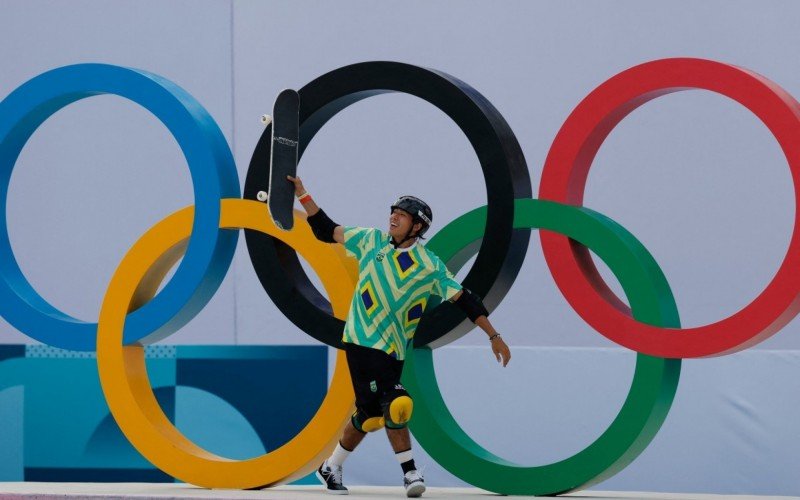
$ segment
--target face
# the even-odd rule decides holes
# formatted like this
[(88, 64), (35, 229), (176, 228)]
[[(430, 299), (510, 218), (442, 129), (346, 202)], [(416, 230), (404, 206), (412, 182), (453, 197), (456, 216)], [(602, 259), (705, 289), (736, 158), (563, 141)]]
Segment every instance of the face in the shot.
[[(407, 212), (401, 209), (394, 209), (390, 215), (389, 222), (389, 234), (397, 241), (403, 239), (408, 233), (412, 226), (413, 221), (411, 215)], [(419, 231), (421, 228), (421, 224), (417, 223), (414, 230)]]

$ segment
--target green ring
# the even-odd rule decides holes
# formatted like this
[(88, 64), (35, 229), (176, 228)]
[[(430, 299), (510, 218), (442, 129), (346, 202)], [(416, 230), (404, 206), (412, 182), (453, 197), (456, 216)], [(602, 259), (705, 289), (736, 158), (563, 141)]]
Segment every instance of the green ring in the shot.
[[(679, 380), (681, 360), (661, 358), (638, 354), (632, 385), (620, 412), (599, 438), (577, 454), (556, 463), (532, 467), (522, 466), (503, 459), (482, 448), (461, 429), (445, 405), (436, 380), (431, 348), (421, 347), (408, 353), (402, 381), (416, 402), (410, 427), (416, 439), (430, 456), (452, 474), (473, 485), (496, 493), (522, 495), (554, 495), (588, 487), (612, 476), (627, 466), (647, 447), (662, 425), (669, 411)], [(514, 229), (545, 229), (565, 235), (590, 249), (607, 264), (619, 281), (631, 305), (634, 318), (657, 326), (680, 327), (676, 305), (665, 277), (649, 252), (626, 230), (610, 219), (586, 208), (533, 199), (516, 199)], [(427, 246), (446, 262), (456, 259), (464, 262), (463, 249), (482, 238), (486, 220), (486, 207), (482, 207), (460, 217), (438, 232)]]

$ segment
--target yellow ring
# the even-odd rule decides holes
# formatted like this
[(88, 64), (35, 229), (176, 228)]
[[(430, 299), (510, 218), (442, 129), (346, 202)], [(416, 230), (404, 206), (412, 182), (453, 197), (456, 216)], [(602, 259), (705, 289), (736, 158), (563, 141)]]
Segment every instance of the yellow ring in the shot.
[[(184, 252), (192, 227), (194, 208), (188, 207), (173, 214), (152, 227), (128, 252), (115, 272), (104, 298), (98, 324), (97, 355), (100, 380), (110, 409), (125, 436), (140, 453), (160, 469), (182, 481), (208, 488), (257, 488), (288, 482), (312, 472), (332, 451), (343, 428), (354, 409), (354, 396), (343, 351), (338, 351), (335, 370), (329, 390), (319, 409), (308, 425), (288, 443), (264, 455), (246, 460), (232, 460), (212, 454), (191, 442), (174, 427), (157, 403), (148, 379), (144, 359), (144, 348), (140, 345), (122, 346), (126, 313), (140, 306), (153, 296), (165, 274)], [(274, 226), (264, 204), (254, 201), (238, 199), (221, 200), (221, 228), (246, 228), (260, 231), (280, 239), (301, 254), (319, 275), (330, 298), (335, 316), (343, 319), (346, 315), (354, 287), (354, 278), (346, 268), (336, 247), (316, 241), (307, 224), (298, 219), (292, 232), (281, 231)]]

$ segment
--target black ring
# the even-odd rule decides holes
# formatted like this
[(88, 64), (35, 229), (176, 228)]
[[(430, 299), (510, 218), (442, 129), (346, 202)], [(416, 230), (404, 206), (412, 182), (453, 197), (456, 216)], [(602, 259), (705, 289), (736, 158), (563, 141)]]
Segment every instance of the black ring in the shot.
[[(472, 145), (479, 159), (486, 183), (488, 204), (487, 226), (475, 262), (462, 284), (482, 297), (488, 310), (493, 310), (509, 290), (521, 267), (528, 246), (530, 231), (513, 230), (514, 199), (532, 197), (530, 176), (520, 145), (506, 121), (488, 100), (467, 84), (442, 72), (396, 62), (364, 62), (340, 68), (321, 76), (300, 89), (300, 136), (299, 157), (322, 126), (339, 111), (367, 97), (390, 92), (402, 92), (424, 99), (444, 112), (460, 127)], [(260, 232), (245, 230), (248, 250), (257, 275), (266, 292), (288, 319), (305, 332), (327, 345), (340, 348), (344, 323), (331, 315), (330, 305), (311, 283), (293, 250), (281, 242)], [(458, 307), (446, 302), (424, 313), (415, 335), (415, 346), (443, 345), (461, 336), (473, 327)], [(268, 192), (271, 126), (267, 126), (256, 146), (245, 180), (244, 199), (255, 199), (259, 190)], [(461, 252), (464, 261), (475, 253), (474, 246)], [(463, 264), (456, 257), (449, 265)]]

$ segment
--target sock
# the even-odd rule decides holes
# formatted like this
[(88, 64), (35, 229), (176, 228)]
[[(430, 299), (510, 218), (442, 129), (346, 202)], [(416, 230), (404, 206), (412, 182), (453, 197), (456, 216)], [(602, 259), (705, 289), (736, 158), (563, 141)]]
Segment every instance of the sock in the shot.
[(405, 451), (396, 453), (395, 456), (402, 468), (404, 474), (408, 472), (416, 469), (412, 455), (411, 449)]
[(332, 466), (341, 466), (352, 451), (353, 450), (348, 450), (341, 445), (339, 442), (331, 456), (326, 462), (327, 465)]

